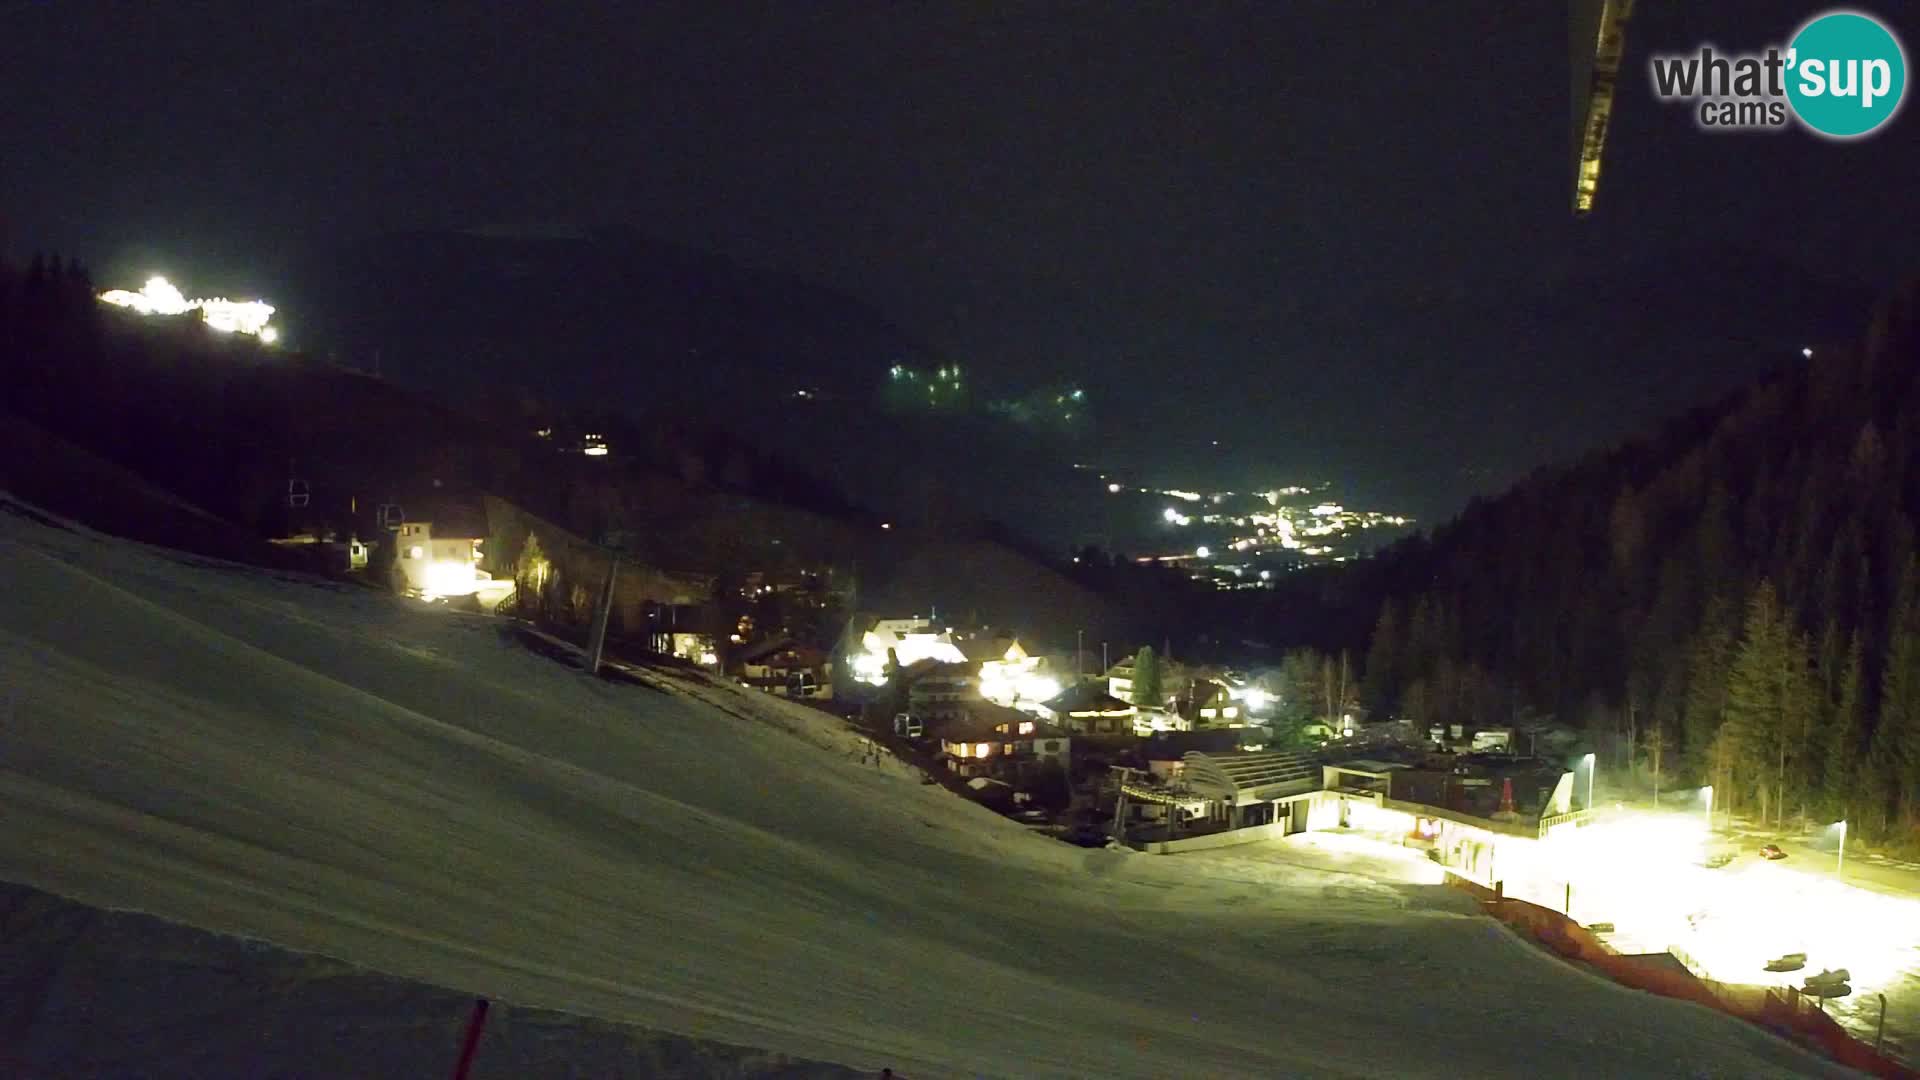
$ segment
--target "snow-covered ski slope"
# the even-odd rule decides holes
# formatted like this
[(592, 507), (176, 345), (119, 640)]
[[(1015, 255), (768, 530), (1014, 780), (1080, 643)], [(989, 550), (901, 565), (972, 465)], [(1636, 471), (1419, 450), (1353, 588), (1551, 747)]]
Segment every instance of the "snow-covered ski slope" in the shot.
[(915, 1077), (1529, 1076), (1816, 1075), (1840, 1071), (1753, 1029), (1703, 1010), (1620, 989), (1539, 954), (1441, 890), (1256, 859), (1157, 857), (1075, 849), (1031, 834), (895, 767), (861, 763), (836, 721), (803, 708), (715, 684), (693, 692), (594, 681), (516, 646), (497, 624), (326, 583), (215, 564), (35, 521), (0, 497), (0, 877), (110, 907), (273, 942), (465, 992)]

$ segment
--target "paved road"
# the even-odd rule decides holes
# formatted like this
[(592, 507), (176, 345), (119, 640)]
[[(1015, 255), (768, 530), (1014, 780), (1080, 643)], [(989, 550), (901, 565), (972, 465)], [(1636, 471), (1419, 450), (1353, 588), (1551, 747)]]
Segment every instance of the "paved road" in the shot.
[(1753, 852), (1770, 843), (1779, 845), (1788, 856), (1777, 863), (1780, 867), (1797, 873), (1831, 880), (1837, 879), (1855, 887), (1883, 893), (1920, 897), (1920, 864), (1849, 850), (1842, 868), (1833, 837), (1753, 826), (1737, 819), (1731, 836), (1737, 837), (1744, 852)]

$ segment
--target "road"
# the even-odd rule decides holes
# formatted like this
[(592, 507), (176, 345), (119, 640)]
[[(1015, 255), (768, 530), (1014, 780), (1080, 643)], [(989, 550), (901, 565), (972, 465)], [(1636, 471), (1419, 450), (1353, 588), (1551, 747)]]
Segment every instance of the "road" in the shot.
[(1853, 887), (1899, 896), (1920, 897), (1920, 863), (1899, 860), (1880, 855), (1860, 853), (1850, 848), (1841, 868), (1834, 837), (1815, 832), (1782, 831), (1774, 827), (1759, 827), (1738, 818), (1731, 833), (1723, 830), (1721, 835), (1736, 838), (1743, 853), (1755, 852), (1766, 844), (1777, 844), (1788, 855), (1776, 865), (1800, 874), (1831, 880), (1841, 880)]

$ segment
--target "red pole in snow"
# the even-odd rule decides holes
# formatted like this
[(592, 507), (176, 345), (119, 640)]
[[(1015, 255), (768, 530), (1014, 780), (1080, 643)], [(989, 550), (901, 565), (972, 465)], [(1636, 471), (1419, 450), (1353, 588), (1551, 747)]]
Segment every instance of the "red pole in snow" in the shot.
[(468, 1024), (462, 1051), (453, 1074), (453, 1080), (467, 1080), (472, 1062), (477, 1050), (477, 1046), (486, 1018), (489, 1006), (488, 1000), (484, 998), (477, 998)]

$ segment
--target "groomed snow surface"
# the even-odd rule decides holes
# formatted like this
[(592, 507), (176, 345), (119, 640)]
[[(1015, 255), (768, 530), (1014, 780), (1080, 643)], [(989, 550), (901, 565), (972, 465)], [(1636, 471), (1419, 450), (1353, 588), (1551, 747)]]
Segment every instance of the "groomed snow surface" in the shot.
[[(1036, 835), (925, 783), (903, 765), (863, 763), (842, 724), (807, 708), (719, 684), (639, 686), (594, 680), (523, 648), (497, 623), (343, 586), (196, 560), (40, 521), (0, 498), (0, 878), (76, 899), (329, 957), (434, 987), (814, 1061), (928, 1076), (1088, 1077), (1845, 1075), (1836, 1067), (1720, 1014), (1623, 989), (1560, 963), (1483, 918), (1456, 892), (1357, 874), (1336, 846), (1280, 844), (1192, 858), (1080, 850)], [(209, 1033), (155, 1004), (182, 1046), (206, 1046)], [(173, 1044), (162, 1026), (145, 1041), (160, 1073)], [(455, 1050), (440, 1021), (411, 1030)], [(162, 978), (145, 996), (160, 1002), (181, 989)], [(1390, 876), (1393, 859), (1350, 864)]]

